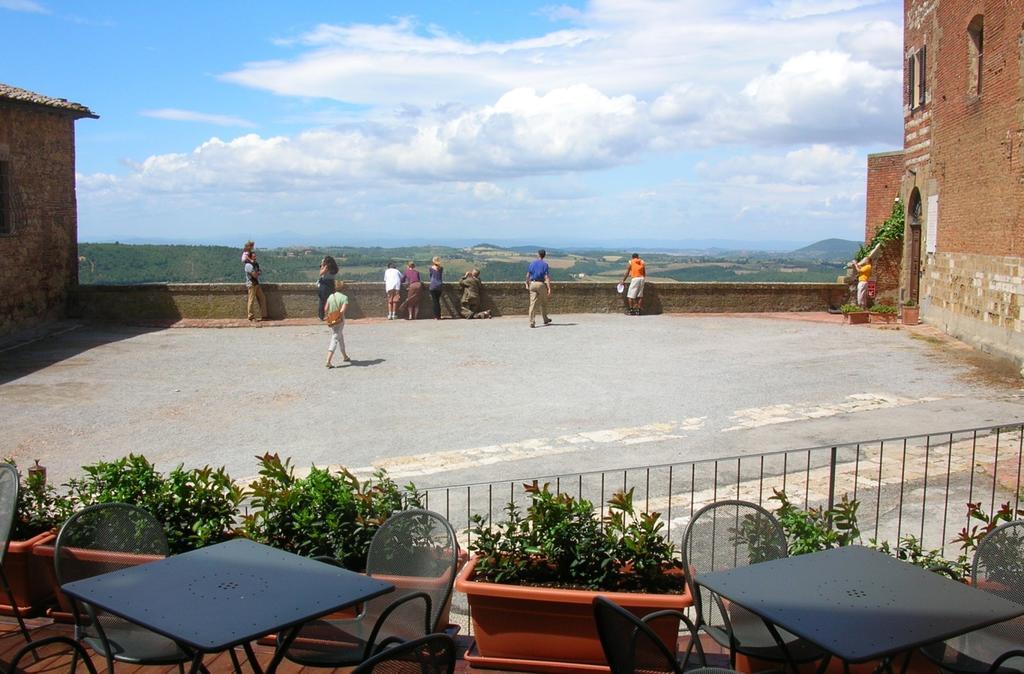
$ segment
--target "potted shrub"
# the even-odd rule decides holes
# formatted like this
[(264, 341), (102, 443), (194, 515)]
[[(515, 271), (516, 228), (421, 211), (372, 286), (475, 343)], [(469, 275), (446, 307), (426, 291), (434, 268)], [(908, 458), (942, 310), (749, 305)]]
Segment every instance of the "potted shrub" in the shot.
[[(82, 507), (99, 503), (120, 502), (133, 503), (151, 512), (163, 525), (171, 553), (176, 554), (226, 540), (236, 535), (236, 519), (244, 494), (235, 484), (224, 468), (214, 469), (210, 467), (187, 469), (180, 465), (164, 476), (142, 455), (130, 455), (114, 461), (96, 463), (82, 467), (85, 476), (70, 480), (67, 485), (70, 500)], [(65, 620), (72, 618), (69, 599), (60, 591), (53, 568), (54, 544), (50, 541), (34, 549), (35, 555), (46, 559), (49, 577), (60, 608), (49, 613), (54, 619)], [(139, 563), (151, 561), (150, 557), (140, 556)]]
[(870, 322), (886, 323), (886, 324), (895, 322), (897, 315), (897, 310), (894, 306), (883, 304), (875, 304), (870, 309)]
[(851, 325), (862, 324), (867, 324), (869, 321), (869, 312), (865, 309), (856, 304), (848, 304), (841, 305), (840, 309), (844, 317), (844, 322)]
[[(531, 502), (524, 513), (512, 502), (505, 508), (506, 522), (488, 526), (480, 516), (473, 517), (471, 559), (456, 578), (455, 589), (468, 596), (477, 650), (465, 657), (473, 666), (528, 671), (548, 671), (559, 668), (593, 671), (606, 667), (593, 618), (591, 605), (595, 595), (605, 596), (640, 616), (662, 609), (683, 609), (692, 603), (686, 590), (682, 566), (674, 545), (663, 535), (664, 525), (658, 513), (635, 513), (633, 491), (617, 493), (609, 502), (607, 515), (602, 517), (588, 501), (553, 492), (535, 482), (525, 486)], [(678, 623), (658, 621), (659, 635), (674, 653)]]
[[(46, 482), (45, 471), (40, 469), (36, 461), (36, 470), (30, 470), (20, 485), (15, 517), (10, 535), (11, 539), (2, 564), (14, 596), (16, 607), (9, 606), (7, 596), (0, 597), (0, 613), (13, 616), (16, 609), (22, 616), (33, 616), (43, 611), (53, 595), (46, 562), (32, 554), (38, 546), (53, 542), (55, 535), (54, 531), (71, 513), (73, 509), (71, 500), (58, 494), (56, 489)], [(7, 461), (14, 466), (14, 460)]]
[(912, 300), (908, 300), (903, 304), (901, 320), (904, 325), (917, 325), (919, 321), (919, 306)]
[(282, 461), (277, 454), (266, 454), (260, 458), (259, 478), (249, 486), (251, 510), (243, 516), (242, 530), (245, 535), (255, 541), (305, 556), (330, 556), (340, 561), (346, 569), (361, 572), (365, 570), (367, 554), (373, 535), (383, 522), (395, 511), (422, 507), (419, 496), (412, 484), (400, 488), (383, 470), (376, 471), (371, 479), (362, 482), (346, 469), (342, 468), (335, 472), (313, 466), (306, 477), (296, 477), (290, 459)]

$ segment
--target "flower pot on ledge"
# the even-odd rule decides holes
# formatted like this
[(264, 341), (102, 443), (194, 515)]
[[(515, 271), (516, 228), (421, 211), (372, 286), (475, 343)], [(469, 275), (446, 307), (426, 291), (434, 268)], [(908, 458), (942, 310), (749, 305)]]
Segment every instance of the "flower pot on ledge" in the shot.
[[(29, 539), (21, 541), (11, 541), (3, 560), (3, 568), (14, 596), (17, 612), (23, 617), (31, 617), (41, 614), (46, 608), (53, 595), (45, 562), (32, 554), (37, 546), (54, 542), (55, 534), (51, 532), (43, 532)], [(0, 615), (14, 615), (14, 609), (7, 603), (10, 599), (0, 590)]]
[[(466, 594), (469, 603), (476, 649), (465, 655), (471, 667), (548, 673), (557, 672), (608, 672), (592, 611), (592, 601), (597, 596), (604, 596), (639, 616), (663, 609), (681, 610), (693, 604), (689, 594), (656, 594), (591, 591), (512, 585), (475, 581), (473, 577), (476, 560), (475, 556), (463, 568), (455, 580), (455, 590)], [(663, 620), (656, 623), (658, 635), (673, 653), (677, 649), (678, 621)]]
[(905, 307), (902, 308), (902, 323), (905, 325), (917, 325), (919, 322), (919, 307), (916, 306), (912, 307)]
[[(47, 616), (58, 622), (74, 623), (74, 611), (70, 597), (62, 592), (58, 583), (54, 564), (56, 535), (51, 539), (37, 546), (32, 550), (35, 557), (42, 562), (45, 567), (44, 579), (56, 599), (56, 607), (47, 610)], [(161, 555), (139, 554), (73, 548), (67, 550), (68, 554), (77, 559), (94, 562), (109, 562), (112, 568), (138, 565), (163, 559)]]
[(887, 313), (869, 312), (870, 320), (871, 323), (889, 324), (895, 323), (897, 316), (892, 313)]
[(868, 324), (870, 315), (868, 311), (857, 311), (843, 314), (844, 318), (844, 322), (851, 325)]

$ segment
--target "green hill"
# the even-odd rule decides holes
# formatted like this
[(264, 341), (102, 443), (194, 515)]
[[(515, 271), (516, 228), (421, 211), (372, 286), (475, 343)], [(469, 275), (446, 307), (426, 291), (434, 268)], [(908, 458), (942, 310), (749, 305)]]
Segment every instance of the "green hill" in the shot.
[(844, 262), (853, 258), (862, 243), (858, 241), (845, 240), (836, 238), (829, 238), (791, 252), (788, 257), (799, 259)]

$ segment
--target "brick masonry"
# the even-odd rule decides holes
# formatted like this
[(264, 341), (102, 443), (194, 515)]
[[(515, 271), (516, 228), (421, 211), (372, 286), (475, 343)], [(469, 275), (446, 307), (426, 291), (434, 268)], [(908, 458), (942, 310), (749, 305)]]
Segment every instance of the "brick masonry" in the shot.
[[(921, 318), (981, 348), (1009, 358), (1024, 366), (1024, 331), (1020, 314), (1024, 257), (1024, 3), (1019, 0), (904, 0), (904, 72), (907, 77), (909, 60), (925, 51), (925, 98), (911, 100), (909, 86), (904, 86), (904, 168), (900, 192), (908, 208), (908, 225), (902, 253), (900, 295), (909, 298), (915, 272), (920, 282)], [(911, 224), (915, 223), (913, 204), (919, 199), (921, 207), (917, 223), (921, 231), (920, 270), (915, 270)], [(929, 197), (938, 197), (936, 233), (928, 254)], [(977, 27), (979, 16), (983, 31), (982, 59), (976, 58), (970, 31)], [(869, 193), (868, 204), (883, 197)]]
[(77, 284), (77, 215), (75, 185), (74, 119), (82, 114), (0, 99), (0, 161), (6, 162), (9, 172), (10, 202), (6, 209), (14, 224), (11, 232), (0, 237), (0, 337), (63, 315), (67, 297)]
[[(867, 165), (867, 196), (864, 241), (870, 241), (882, 224), (891, 214), (894, 199), (900, 194), (902, 178), (905, 170), (905, 160), (903, 151), (869, 154)], [(891, 243), (877, 253), (873, 268), (873, 275), (877, 289), (876, 302), (895, 306), (898, 302), (900, 282), (902, 252), (896, 244)]]
[[(242, 284), (143, 284), (126, 286), (80, 286), (75, 293), (70, 312), (73, 317), (114, 321), (245, 318), (246, 293)], [(663, 284), (649, 283), (645, 288), (645, 311), (652, 313), (675, 312), (753, 312), (824, 311), (845, 301), (846, 286), (842, 284), (794, 283), (683, 283)], [(554, 285), (550, 306), (551, 313), (612, 313), (624, 311), (625, 301), (610, 284), (563, 283)], [(271, 319), (316, 317), (316, 290), (309, 284), (264, 284)], [(528, 308), (528, 294), (522, 283), (484, 283), (483, 308), (492, 310), (497, 315), (526, 315)], [(349, 316), (356, 318), (386, 315), (385, 297), (380, 283), (351, 283), (345, 291), (350, 299)], [(460, 298), (459, 287), (446, 283), (442, 304), (445, 316), (456, 316)], [(432, 317), (429, 295), (424, 292), (420, 312), (420, 318)]]

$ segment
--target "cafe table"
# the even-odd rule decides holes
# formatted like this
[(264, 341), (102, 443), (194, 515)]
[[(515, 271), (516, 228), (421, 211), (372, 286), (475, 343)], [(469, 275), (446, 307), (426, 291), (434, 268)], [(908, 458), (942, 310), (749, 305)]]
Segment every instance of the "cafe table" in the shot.
[(696, 583), (761, 617), (769, 627), (781, 627), (849, 664), (882, 659), (881, 667), (891, 670), (891, 656), (906, 652), (905, 669), (912, 649), (1023, 615), (1024, 606), (862, 546), (849, 546), (695, 576)]
[(140, 565), (68, 583), (61, 587), (65, 593), (174, 640), (187, 652), (194, 654), (191, 670), (192, 674), (200, 667), (203, 654), (218, 652), (242, 645), (255, 672), (263, 674), (250, 642), (267, 634), (285, 634), (265, 674), (273, 674), (286, 649), (303, 623), (395, 590), (392, 584), (244, 539), (237, 539)]

